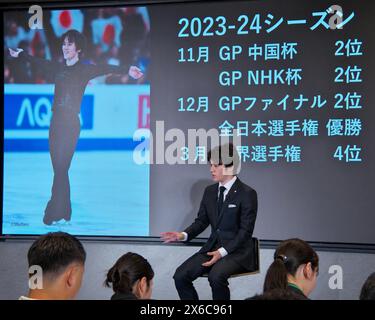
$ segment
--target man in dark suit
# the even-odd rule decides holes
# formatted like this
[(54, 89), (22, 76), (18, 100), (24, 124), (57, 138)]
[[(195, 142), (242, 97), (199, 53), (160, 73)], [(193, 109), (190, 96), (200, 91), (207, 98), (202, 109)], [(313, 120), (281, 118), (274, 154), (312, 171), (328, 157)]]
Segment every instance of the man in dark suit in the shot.
[(232, 144), (224, 146), (219, 146), (208, 153), (208, 159), (212, 178), (216, 183), (207, 187), (204, 192), (197, 218), (184, 232), (165, 232), (160, 235), (165, 242), (180, 241), (188, 241), (194, 239), (210, 225), (212, 230), (210, 237), (200, 251), (195, 254), (178, 267), (174, 275), (175, 284), (180, 298), (184, 300), (198, 300), (198, 295), (193, 285), (193, 281), (203, 274), (208, 272), (208, 280), (212, 289), (213, 300), (230, 300), (230, 291), (228, 287), (228, 279), (231, 275), (252, 270), (254, 265), (252, 236), (257, 213), (257, 195), (256, 191), (239, 180), (235, 173), (239, 162), (238, 155)]

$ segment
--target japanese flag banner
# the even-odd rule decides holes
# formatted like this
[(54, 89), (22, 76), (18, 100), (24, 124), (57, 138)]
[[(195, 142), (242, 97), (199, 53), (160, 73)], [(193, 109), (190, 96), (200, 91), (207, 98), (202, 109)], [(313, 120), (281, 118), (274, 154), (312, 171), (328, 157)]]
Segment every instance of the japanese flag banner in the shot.
[(123, 28), (122, 26), (121, 19), (117, 16), (113, 16), (109, 18), (98, 18), (92, 21), (91, 25), (92, 27), (93, 43), (101, 46), (103, 51), (107, 51), (111, 45), (115, 45), (119, 47), (121, 45), (120, 36)]
[(74, 29), (82, 33), (84, 18), (81, 10), (53, 10), (51, 16), (51, 24), (53, 28), (54, 32), (57, 37), (61, 37), (65, 32), (71, 29)]
[(30, 43), (30, 48), (33, 55), (37, 55), (38, 48), (43, 47), (45, 51), (46, 57), (50, 57), (49, 47), (48, 46), (45, 34), (43, 29), (31, 29), (28, 34), (28, 39)]

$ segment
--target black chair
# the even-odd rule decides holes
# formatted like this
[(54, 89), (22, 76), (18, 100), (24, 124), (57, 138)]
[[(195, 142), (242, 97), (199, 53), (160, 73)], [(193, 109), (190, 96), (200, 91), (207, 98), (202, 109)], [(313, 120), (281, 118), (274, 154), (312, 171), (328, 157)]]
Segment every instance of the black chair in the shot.
[[(252, 270), (242, 273), (231, 275), (230, 278), (234, 278), (243, 276), (252, 275), (260, 273), (260, 253), (259, 240), (256, 238), (252, 238), (252, 248), (249, 249), (253, 251), (254, 261), (254, 265)], [(208, 277), (208, 273), (204, 273), (201, 277)]]

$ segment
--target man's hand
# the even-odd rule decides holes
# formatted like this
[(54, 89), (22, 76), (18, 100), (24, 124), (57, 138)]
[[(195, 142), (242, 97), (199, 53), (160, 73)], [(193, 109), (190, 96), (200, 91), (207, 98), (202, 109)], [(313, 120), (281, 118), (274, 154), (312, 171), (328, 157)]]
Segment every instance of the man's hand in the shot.
[(11, 56), (15, 58), (18, 58), (19, 53), (23, 51), (23, 49), (19, 48), (18, 48), (15, 50), (14, 50), (10, 48), (8, 48)]
[(143, 75), (142, 70), (135, 66), (131, 66), (129, 69), (128, 75), (137, 80), (138, 79), (142, 77)]
[(222, 258), (222, 257), (219, 251), (217, 249), (216, 251), (210, 252), (209, 252), (206, 254), (213, 257), (208, 261), (202, 264), (202, 266), (209, 267), (213, 265)]
[(183, 240), (184, 236), (181, 232), (165, 232), (161, 233), (161, 239), (166, 243), (174, 242)]

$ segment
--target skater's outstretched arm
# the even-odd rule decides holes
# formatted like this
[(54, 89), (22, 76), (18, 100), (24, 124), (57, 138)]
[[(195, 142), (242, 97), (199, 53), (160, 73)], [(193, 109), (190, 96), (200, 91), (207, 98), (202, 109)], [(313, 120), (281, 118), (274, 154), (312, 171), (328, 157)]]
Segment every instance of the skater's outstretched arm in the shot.
[(141, 69), (135, 66), (125, 66), (103, 65), (98, 65), (88, 64), (90, 65), (86, 65), (87, 75), (88, 79), (92, 79), (96, 77), (101, 75), (112, 74), (129, 74), (132, 78), (137, 79), (141, 78), (143, 75)]
[(11, 56), (14, 58), (17, 58), (21, 60), (21, 61), (25, 61), (29, 62), (33, 64), (44, 73), (51, 75), (52, 74), (53, 75), (57, 72), (59, 64), (55, 62), (48, 60), (42, 58), (34, 57), (26, 53), (23, 49), (19, 48), (18, 48), (14, 50), (10, 48), (8, 48)]

